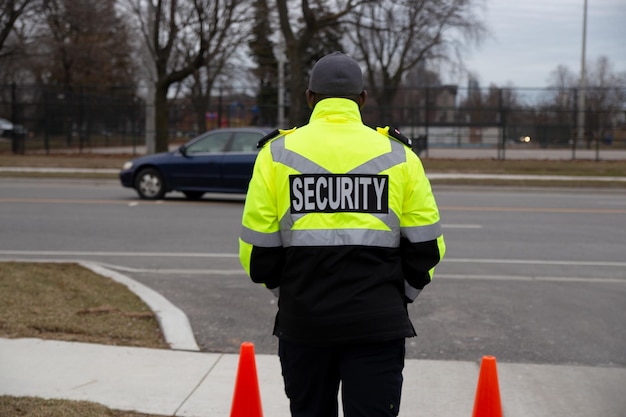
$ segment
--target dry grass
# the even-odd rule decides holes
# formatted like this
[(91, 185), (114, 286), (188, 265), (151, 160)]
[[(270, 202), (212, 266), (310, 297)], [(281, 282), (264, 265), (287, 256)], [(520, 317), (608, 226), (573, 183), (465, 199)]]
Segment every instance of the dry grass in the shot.
[(33, 397), (22, 397), (0, 396), (0, 416), (13, 417), (157, 417), (153, 415), (124, 411), (110, 409), (102, 405), (96, 403), (84, 401), (73, 401), (35, 398)]
[(156, 318), (150, 309), (134, 294), (123, 285), (98, 275), (76, 264), (52, 263), (0, 263), (0, 303), (3, 307), (0, 311), (0, 336), (9, 338), (26, 337), (116, 345), (158, 348), (167, 348)]
[(423, 164), (427, 172), (447, 172), (503, 174), (550, 175), (585, 176), (626, 176), (626, 163), (620, 161), (561, 160), (524, 160), (466, 159), (424, 159)]
[[(11, 338), (27, 337), (103, 344), (157, 348), (168, 348), (155, 316), (148, 306), (125, 286), (109, 279), (98, 275), (76, 264), (52, 263), (0, 263), (0, 337)], [(83, 401), (53, 400), (25, 397), (0, 396), (0, 416), (24, 417), (152, 417), (148, 415), (114, 410), (98, 404)]]

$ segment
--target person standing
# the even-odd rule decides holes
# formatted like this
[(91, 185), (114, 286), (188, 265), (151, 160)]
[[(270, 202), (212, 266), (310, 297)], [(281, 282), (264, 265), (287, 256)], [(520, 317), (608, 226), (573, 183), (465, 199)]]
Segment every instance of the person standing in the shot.
[(363, 124), (360, 111), (366, 101), (362, 72), (357, 62), (339, 51), (323, 56), (313, 67), (305, 95), (312, 112), (308, 125), (295, 129), (278, 131), (262, 140), (245, 202), (239, 246), (240, 261), (253, 282), (264, 285), (278, 296), (278, 308), (273, 333), (279, 339), (278, 348), (285, 388), (292, 417), (336, 417), (338, 413), (338, 395), (340, 385), (344, 417), (398, 416), (405, 354), (405, 338), (416, 335), (406, 307), (432, 279), (434, 268), (444, 256), (445, 248), (437, 205), (420, 160), (410, 147), (410, 142), (394, 129), (384, 128), (373, 129)]

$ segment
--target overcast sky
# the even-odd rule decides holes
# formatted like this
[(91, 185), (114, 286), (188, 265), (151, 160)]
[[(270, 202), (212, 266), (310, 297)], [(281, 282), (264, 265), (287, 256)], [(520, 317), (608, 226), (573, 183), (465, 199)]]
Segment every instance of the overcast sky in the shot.
[[(584, 0), (486, 0), (486, 8), (482, 14), (490, 32), (490, 36), (486, 38), (480, 46), (472, 49), (465, 57), (467, 69), (478, 75), (480, 87), (487, 87), (492, 83), (498, 86), (505, 86), (510, 83), (517, 87), (544, 87), (548, 85), (550, 73), (562, 63), (578, 76), (581, 68)], [(589, 65), (603, 55), (608, 57), (615, 72), (626, 72), (626, 0), (588, 0), (587, 13), (586, 60)], [(467, 80), (462, 80), (461, 85), (467, 86)]]

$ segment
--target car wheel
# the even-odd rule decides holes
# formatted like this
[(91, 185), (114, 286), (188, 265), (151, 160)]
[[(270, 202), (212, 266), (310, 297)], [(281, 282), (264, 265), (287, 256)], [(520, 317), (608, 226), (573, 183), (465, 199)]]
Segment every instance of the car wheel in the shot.
[(165, 194), (165, 185), (161, 174), (157, 169), (151, 168), (142, 169), (137, 176), (135, 182), (135, 188), (139, 196), (143, 199), (155, 200), (162, 199)]
[(201, 199), (204, 194), (204, 192), (192, 191), (186, 191), (182, 193), (189, 199), (192, 200), (197, 200)]

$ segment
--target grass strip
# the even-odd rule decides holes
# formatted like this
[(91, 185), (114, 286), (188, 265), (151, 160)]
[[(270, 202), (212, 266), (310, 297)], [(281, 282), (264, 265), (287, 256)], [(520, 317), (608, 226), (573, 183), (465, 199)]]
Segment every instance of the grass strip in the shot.
[(155, 315), (144, 302), (124, 285), (96, 274), (79, 265), (70, 263), (10, 263), (0, 263), (0, 303), (3, 307), (0, 311), (0, 337), (12, 338), (25, 337), (126, 346), (134, 346), (154, 348), (168, 348)]
[(85, 401), (75, 401), (55, 399), (45, 399), (30, 397), (0, 396), (0, 416), (15, 417), (158, 417), (153, 415), (138, 413), (129, 411), (113, 410), (97, 403)]

